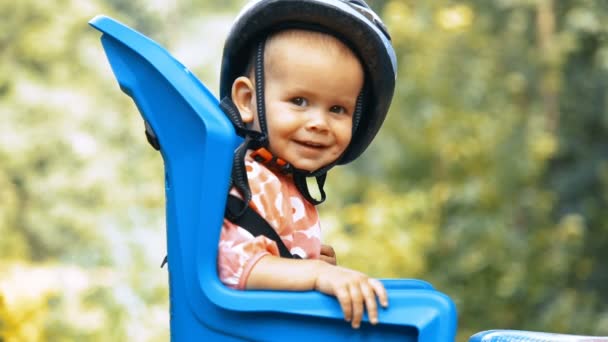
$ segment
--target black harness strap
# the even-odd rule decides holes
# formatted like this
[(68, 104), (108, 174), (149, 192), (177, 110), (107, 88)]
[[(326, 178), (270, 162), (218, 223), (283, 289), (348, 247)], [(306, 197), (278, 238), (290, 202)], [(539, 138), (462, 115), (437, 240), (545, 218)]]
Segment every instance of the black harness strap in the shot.
[(226, 211), (226, 217), (232, 222), (248, 231), (256, 237), (262, 235), (274, 241), (277, 245), (279, 250), (280, 256), (284, 258), (301, 259), (300, 255), (295, 255), (291, 254), (280, 237), (275, 230), (271, 227), (269, 223), (250, 207), (247, 205), (242, 215), (235, 217), (232, 213), (237, 213), (241, 211), (244, 205), (244, 201), (232, 195), (229, 195), (227, 200)]
[[(264, 218), (263, 218), (254, 210), (242, 200), (235, 196), (229, 195), (227, 199), (225, 217), (230, 221), (246, 230), (256, 237), (262, 235), (272, 240), (277, 244), (281, 258), (301, 259), (300, 255), (290, 253), (290, 252), (280, 237), (277, 233)], [(161, 265), (161, 269), (167, 262), (168, 258), (165, 256)]]

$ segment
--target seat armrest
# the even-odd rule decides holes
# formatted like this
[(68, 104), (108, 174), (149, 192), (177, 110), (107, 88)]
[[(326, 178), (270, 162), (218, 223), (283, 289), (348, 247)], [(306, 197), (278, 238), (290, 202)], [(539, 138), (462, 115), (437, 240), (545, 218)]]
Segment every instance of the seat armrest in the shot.
[[(388, 289), (389, 307), (385, 309), (379, 309), (379, 325), (406, 325), (416, 328), (421, 340), (427, 340), (448, 341), (453, 338), (452, 334), (456, 329), (456, 307), (449, 297), (435, 290), (426, 282), (412, 279), (394, 280), (383, 280)], [(256, 311), (277, 312), (288, 314), (320, 317), (343, 320), (343, 315), (339, 303), (335, 298), (315, 291), (298, 292), (249, 290), (247, 291), (235, 290), (225, 287), (218, 280), (202, 282), (203, 292), (215, 305), (231, 311), (252, 312)], [(436, 336), (430, 339), (422, 338), (426, 336)], [(366, 314), (363, 321), (369, 321)]]

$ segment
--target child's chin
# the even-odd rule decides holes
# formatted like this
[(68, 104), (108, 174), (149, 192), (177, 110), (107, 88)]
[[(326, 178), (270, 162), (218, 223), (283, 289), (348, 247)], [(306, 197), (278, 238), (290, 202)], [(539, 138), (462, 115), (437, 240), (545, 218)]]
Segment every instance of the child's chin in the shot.
[(316, 171), (316, 169), (313, 169), (305, 167), (298, 167), (296, 166), (295, 168), (303, 171), (310, 172)]
[(315, 171), (320, 168), (314, 168), (309, 164), (300, 164), (292, 163), (292, 164), (296, 169), (304, 171), (311, 172)]
[(291, 163), (291, 165), (295, 168), (299, 170), (310, 172), (314, 172), (322, 168), (323, 168), (331, 163), (324, 163), (326, 164), (311, 162), (313, 163)]

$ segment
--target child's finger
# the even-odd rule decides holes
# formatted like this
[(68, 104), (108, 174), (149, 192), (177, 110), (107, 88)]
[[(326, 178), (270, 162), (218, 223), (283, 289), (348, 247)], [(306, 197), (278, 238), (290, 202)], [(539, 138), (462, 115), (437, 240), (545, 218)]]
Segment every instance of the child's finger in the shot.
[(326, 255), (321, 255), (320, 254), (319, 259), (328, 263), (335, 266), (336, 265), (336, 261), (335, 257), (325, 256)]
[(337, 265), (336, 255), (334, 250), (331, 246), (327, 245), (321, 245), (320, 258), (320, 259), (333, 265)]
[(322, 244), (321, 247), (321, 254), (326, 256), (335, 257), (335, 252), (333, 248), (329, 245)]
[(379, 280), (371, 278), (368, 281), (370, 285), (374, 290), (374, 291), (377, 296), (380, 303), (384, 308), (388, 307), (388, 296), (385, 288)]
[(344, 316), (345, 320), (350, 322), (352, 319), (352, 302), (349, 290), (345, 287), (340, 287), (342, 288), (338, 288), (335, 292), (335, 295), (339, 303), (344, 314)]
[(378, 321), (378, 316), (376, 300), (376, 296), (373, 289), (369, 283), (361, 283), (361, 289), (365, 303), (366, 308), (370, 322), (375, 325)]
[(360, 323), (362, 319), (363, 315), (363, 297), (360, 289), (358, 284), (351, 284), (349, 287), (353, 310), (352, 319), (351, 323), (352, 327), (356, 329), (360, 327)]

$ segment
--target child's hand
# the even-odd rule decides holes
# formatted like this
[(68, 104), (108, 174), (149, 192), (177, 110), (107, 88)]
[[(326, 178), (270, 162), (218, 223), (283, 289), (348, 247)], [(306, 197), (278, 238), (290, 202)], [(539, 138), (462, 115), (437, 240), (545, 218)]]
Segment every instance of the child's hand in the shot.
[(333, 247), (323, 244), (321, 246), (320, 259), (328, 263), (333, 265), (337, 265), (337, 261), (335, 252), (333, 248)]
[(370, 278), (366, 275), (362, 273), (342, 267), (325, 264), (319, 272), (315, 284), (315, 289), (324, 293), (335, 296), (338, 300), (344, 313), (345, 320), (350, 321), (353, 328), (359, 328), (363, 315), (364, 305), (367, 310), (369, 319), (372, 324), (376, 324), (378, 321), (377, 303), (376, 296), (383, 307), (387, 308), (388, 304), (387, 293), (382, 283), (376, 279)]
[(336, 297), (340, 304), (346, 320), (350, 322), (353, 328), (359, 328), (363, 316), (364, 308), (366, 308), (370, 322), (375, 325), (378, 321), (378, 314), (377, 299), (384, 308), (388, 306), (387, 293), (382, 283), (376, 279), (371, 278), (360, 272), (334, 265), (318, 259), (303, 260), (282, 258), (276, 256), (268, 255), (259, 259), (249, 274), (246, 285), (246, 289), (271, 289), (293, 291), (301, 291), (316, 290)]

